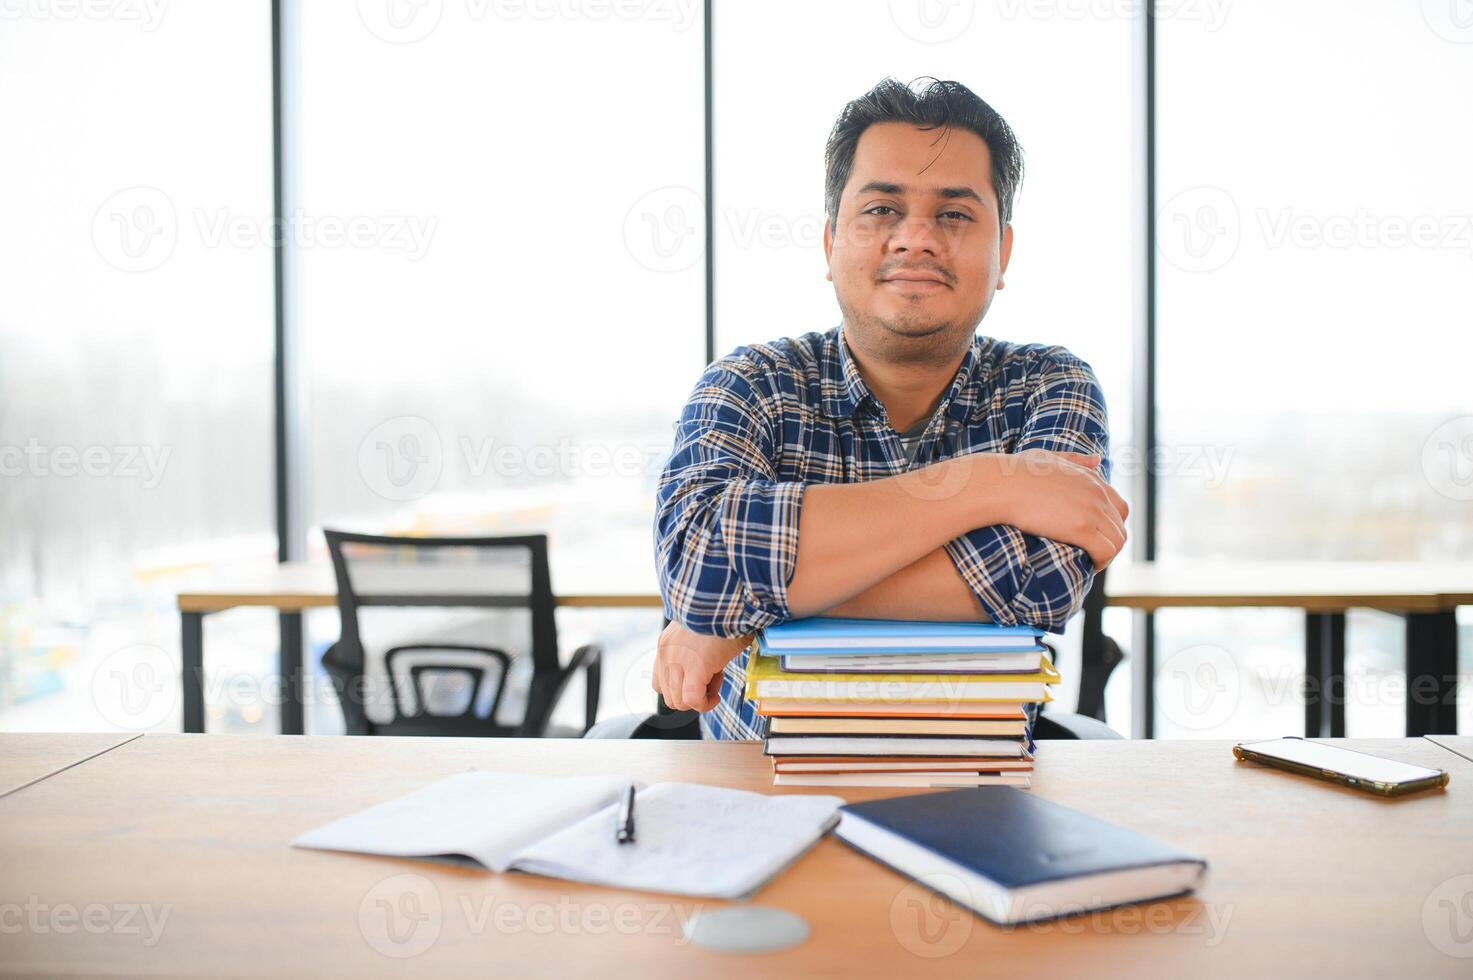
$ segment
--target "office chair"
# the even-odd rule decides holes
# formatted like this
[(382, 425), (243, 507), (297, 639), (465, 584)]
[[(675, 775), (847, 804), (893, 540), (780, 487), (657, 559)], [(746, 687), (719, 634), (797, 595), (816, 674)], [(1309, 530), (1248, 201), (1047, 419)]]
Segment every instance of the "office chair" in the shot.
[[(565, 668), (560, 663), (546, 536), (480, 537), (410, 537), (367, 535), (324, 529), (335, 574), (342, 635), (323, 655), (323, 663), (336, 691), (349, 735), (580, 737), (594, 724), (601, 682), (601, 648), (593, 643), (579, 647)], [(581, 671), (585, 678), (585, 722), (581, 729), (549, 727), (549, 718), (571, 679)], [(531, 643), (518, 645), (510, 621), (520, 621)], [(365, 642), (365, 625), (372, 622), (375, 642)], [(522, 658), (506, 652), (519, 646), (528, 651)], [(368, 650), (383, 651), (371, 660)]]
[[(1118, 739), (1123, 737), (1106, 724), (1104, 693), (1110, 674), (1124, 659), (1124, 653), (1117, 642), (1103, 632), (1103, 614), (1107, 568), (1096, 575), (1082, 605), (1082, 611), (1078, 698), (1075, 712), (1053, 712), (1048, 710), (1048, 704), (1042, 705), (1034, 726), (1034, 739)], [(1051, 644), (1045, 643), (1055, 664), (1058, 664), (1057, 652)]]
[[(1102, 632), (1105, 570), (1097, 574), (1083, 604), (1079, 698), (1077, 712), (1049, 712), (1044, 705), (1034, 719), (1033, 734), (1035, 739), (1119, 739), (1124, 737), (1105, 724), (1104, 691), (1111, 672), (1125, 657), (1116, 641)], [(630, 714), (608, 719), (593, 726), (585, 733), (584, 738), (612, 738), (701, 739), (697, 711), (671, 711), (660, 697), (657, 713), (646, 715)], [(1052, 661), (1057, 665), (1057, 652), (1052, 645), (1045, 643)]]

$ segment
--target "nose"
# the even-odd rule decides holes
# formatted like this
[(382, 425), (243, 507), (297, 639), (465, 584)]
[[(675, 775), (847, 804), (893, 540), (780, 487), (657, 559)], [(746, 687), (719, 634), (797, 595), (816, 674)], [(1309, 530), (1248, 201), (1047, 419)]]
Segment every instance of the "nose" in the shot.
[(915, 252), (937, 256), (942, 250), (937, 225), (934, 219), (922, 214), (914, 214), (907, 217), (896, 226), (889, 245), (891, 251), (896, 253)]

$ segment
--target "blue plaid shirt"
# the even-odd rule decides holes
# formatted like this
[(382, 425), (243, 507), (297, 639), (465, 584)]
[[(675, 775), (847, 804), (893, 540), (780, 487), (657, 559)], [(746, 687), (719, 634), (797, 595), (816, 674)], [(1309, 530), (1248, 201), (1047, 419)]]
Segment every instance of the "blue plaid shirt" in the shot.
[[(866, 386), (839, 327), (825, 332), (744, 347), (713, 363), (700, 378), (676, 425), (675, 445), (656, 489), (656, 561), (666, 616), (700, 635), (745, 636), (789, 618), (786, 590), (796, 563), (800, 508), (805, 484), (865, 482), (898, 474), (908, 468), (902, 445), (882, 405)], [(977, 335), (923, 435), (912, 468), (976, 452), (1013, 453), (1032, 448), (1102, 454), (1101, 473), (1109, 479), (1107, 416), (1102, 392), (1090, 366), (1060, 346), (1012, 343)], [(1028, 623), (1058, 633), (1082, 602), (1093, 580), (1094, 564), (1083, 549), (996, 525), (978, 528), (945, 544), (945, 550), (993, 622), (1004, 624)], [(724, 670), (719, 705), (701, 717), (708, 738), (761, 739), (762, 720), (744, 694), (747, 651)]]

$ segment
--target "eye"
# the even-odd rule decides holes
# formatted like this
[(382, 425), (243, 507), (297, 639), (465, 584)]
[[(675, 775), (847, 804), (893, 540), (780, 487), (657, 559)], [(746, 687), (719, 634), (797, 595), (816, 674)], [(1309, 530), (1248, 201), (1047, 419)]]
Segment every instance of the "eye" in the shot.
[(877, 212), (893, 212), (893, 209), (888, 206), (883, 205), (879, 205), (869, 209), (864, 213), (869, 214), (877, 214), (877, 216), (885, 216), (883, 215), (878, 215)]
[(952, 211), (944, 212), (942, 216), (954, 216), (970, 222), (973, 220), (971, 216), (964, 212), (953, 210)]

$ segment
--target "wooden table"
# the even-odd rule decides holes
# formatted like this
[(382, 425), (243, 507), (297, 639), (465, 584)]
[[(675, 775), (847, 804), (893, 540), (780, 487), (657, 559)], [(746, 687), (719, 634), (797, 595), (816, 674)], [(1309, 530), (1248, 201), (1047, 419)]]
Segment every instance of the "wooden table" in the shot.
[(0, 744), (5, 748), (0, 753), (0, 797), (6, 796), (56, 773), (94, 758), (140, 736), (136, 734), (37, 734), (16, 738), (0, 736)]
[[(1106, 572), (1107, 604), (1132, 608), (1148, 614), (1168, 607), (1293, 607), (1305, 610), (1306, 735), (1340, 737), (1345, 733), (1345, 613), (1352, 608), (1375, 609), (1403, 616), (1406, 623), (1407, 735), (1456, 732), (1456, 686), (1458, 667), (1456, 607), (1473, 603), (1473, 562), (1259, 561), (1254, 562), (1164, 561), (1113, 565)], [(1139, 704), (1154, 705), (1154, 629), (1141, 630), (1142, 691)]]
[(1473, 763), (1473, 736), (1443, 735), (1430, 735), (1425, 738)]
[[(813, 930), (804, 945), (769, 955), (722, 954), (684, 944), (678, 923), (696, 910), (728, 904), (411, 861), (291, 849), (286, 842), (310, 828), (468, 767), (544, 773), (625, 773), (647, 781), (684, 779), (772, 793), (769, 769), (754, 743), (397, 739), (147, 735), (0, 800), (0, 914), (23, 927), (0, 936), (0, 976), (335, 977), (661, 977), (1142, 976), (1241, 977), (1332, 976), (1467, 977), (1472, 947), (1466, 910), (1473, 895), (1473, 763), (1425, 739), (1348, 741), (1349, 746), (1451, 771), (1449, 787), (1393, 801), (1233, 760), (1226, 741), (1053, 742), (1040, 750), (1034, 792), (1199, 853), (1211, 863), (1208, 881), (1198, 895), (1010, 930), (992, 926), (828, 837), (750, 899), (803, 915)], [(901, 792), (855, 789), (840, 794), (857, 801)], [(0, 736), (2, 751), (27, 736)]]
[[(1296, 607), (1306, 611), (1306, 674), (1313, 695), (1306, 697), (1306, 735), (1344, 735), (1345, 613), (1350, 608), (1371, 608), (1404, 615), (1407, 623), (1408, 735), (1456, 731), (1457, 637), (1455, 611), (1458, 605), (1473, 604), (1473, 563), (1357, 562), (1193, 562), (1116, 563), (1106, 571), (1105, 604), (1149, 613), (1172, 607)], [(331, 568), (323, 562), (262, 566), (229, 577), (213, 577), (177, 595), (182, 625), (184, 730), (204, 731), (202, 618), (205, 614), (242, 606), (265, 606), (281, 613), (283, 691), (282, 722), (285, 734), (302, 733), (301, 682), (302, 610), (333, 606), (337, 593)], [(559, 606), (594, 608), (659, 608), (662, 604), (654, 582), (622, 592), (601, 591), (578, 582), (558, 594)], [(1154, 635), (1147, 629), (1140, 656), (1145, 667), (1138, 707), (1154, 705)]]

